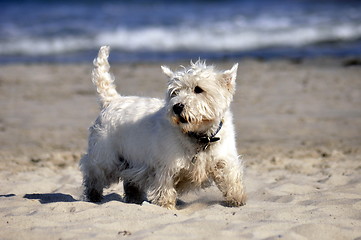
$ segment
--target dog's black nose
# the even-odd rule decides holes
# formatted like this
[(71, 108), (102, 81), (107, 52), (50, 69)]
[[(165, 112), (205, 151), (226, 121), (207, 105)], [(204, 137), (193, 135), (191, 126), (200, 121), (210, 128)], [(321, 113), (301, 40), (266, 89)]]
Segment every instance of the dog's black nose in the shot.
[(183, 111), (184, 107), (185, 106), (181, 103), (178, 103), (174, 105), (173, 108), (173, 112), (177, 115), (178, 115)]

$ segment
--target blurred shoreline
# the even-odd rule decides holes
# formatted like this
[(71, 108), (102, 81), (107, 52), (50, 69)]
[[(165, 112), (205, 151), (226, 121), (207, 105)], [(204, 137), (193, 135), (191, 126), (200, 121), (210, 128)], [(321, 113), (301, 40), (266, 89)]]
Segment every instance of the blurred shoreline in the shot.
[(173, 62), (185, 59), (194, 59), (201, 58), (218, 60), (243, 58), (247, 57), (264, 59), (289, 58), (293, 59), (322, 57), (361, 57), (361, 2), (352, 0), (338, 1), (323, 1), (263, 0), (242, 1), (238, 0), (224, 1), (189, 1), (185, 2), (160, 0), (150, 3), (146, 1), (107, 1), (97, 2), (84, 0), (68, 1), (53, 0), (49, 1), (7, 1), (3, 3), (0, 21), (0, 63), (32, 62), (77, 63), (92, 61), (100, 45), (108, 45), (112, 47), (113, 62), (129, 62), (134, 63), (140, 61), (154, 62), (161, 61)]

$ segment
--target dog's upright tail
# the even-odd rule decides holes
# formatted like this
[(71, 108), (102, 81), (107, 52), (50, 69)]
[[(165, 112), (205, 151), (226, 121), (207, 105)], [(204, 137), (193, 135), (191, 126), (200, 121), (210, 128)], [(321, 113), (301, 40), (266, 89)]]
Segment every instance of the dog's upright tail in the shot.
[(114, 84), (114, 78), (109, 71), (110, 67), (108, 60), (109, 54), (109, 46), (102, 46), (99, 51), (97, 58), (95, 58), (93, 62), (94, 66), (92, 73), (92, 80), (97, 89), (100, 97), (99, 101), (102, 108), (107, 107), (111, 101), (121, 96), (118, 93)]

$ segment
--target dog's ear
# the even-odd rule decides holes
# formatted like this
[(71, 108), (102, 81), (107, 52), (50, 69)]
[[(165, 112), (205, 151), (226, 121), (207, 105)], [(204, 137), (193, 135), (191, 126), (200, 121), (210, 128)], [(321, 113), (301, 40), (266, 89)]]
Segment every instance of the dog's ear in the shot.
[(223, 80), (227, 86), (227, 87), (230, 91), (234, 91), (235, 87), (237, 72), (238, 67), (238, 63), (237, 63), (233, 65), (233, 67), (229, 70), (224, 71), (222, 75)]
[(165, 66), (161, 66), (161, 68), (164, 74), (170, 78), (173, 78), (174, 73), (169, 68)]
[(233, 67), (229, 70), (224, 71), (223, 75), (223, 79), (228, 83), (230, 84), (234, 84), (236, 79), (238, 66), (238, 63), (237, 63), (233, 65)]

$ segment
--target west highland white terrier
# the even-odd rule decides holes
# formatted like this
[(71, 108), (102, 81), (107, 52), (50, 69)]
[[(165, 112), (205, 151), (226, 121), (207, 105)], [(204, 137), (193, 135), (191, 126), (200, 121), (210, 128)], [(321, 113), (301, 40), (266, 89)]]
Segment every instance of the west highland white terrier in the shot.
[(80, 168), (83, 174), (84, 194), (88, 201), (99, 202), (102, 198), (103, 189), (122, 180), (124, 188), (126, 202), (139, 204), (148, 199), (153, 203), (171, 209), (176, 207), (177, 196), (188, 191), (208, 187), (214, 182), (222, 193), (228, 206), (242, 206), (247, 201), (243, 182), (243, 165), (236, 148), (234, 127), (231, 112), (229, 108), (235, 91), (235, 83), (238, 63), (229, 70), (217, 72), (213, 66), (206, 66), (205, 62), (199, 61), (191, 64), (190, 68), (175, 72), (164, 66), (160, 67), (169, 79), (167, 92), (165, 100), (132, 96), (122, 96), (116, 92), (113, 76), (109, 72), (110, 67), (108, 62), (109, 46), (102, 46), (94, 63), (95, 68), (92, 73), (92, 78), (100, 97), (101, 112), (90, 130), (87, 154), (80, 160)]

